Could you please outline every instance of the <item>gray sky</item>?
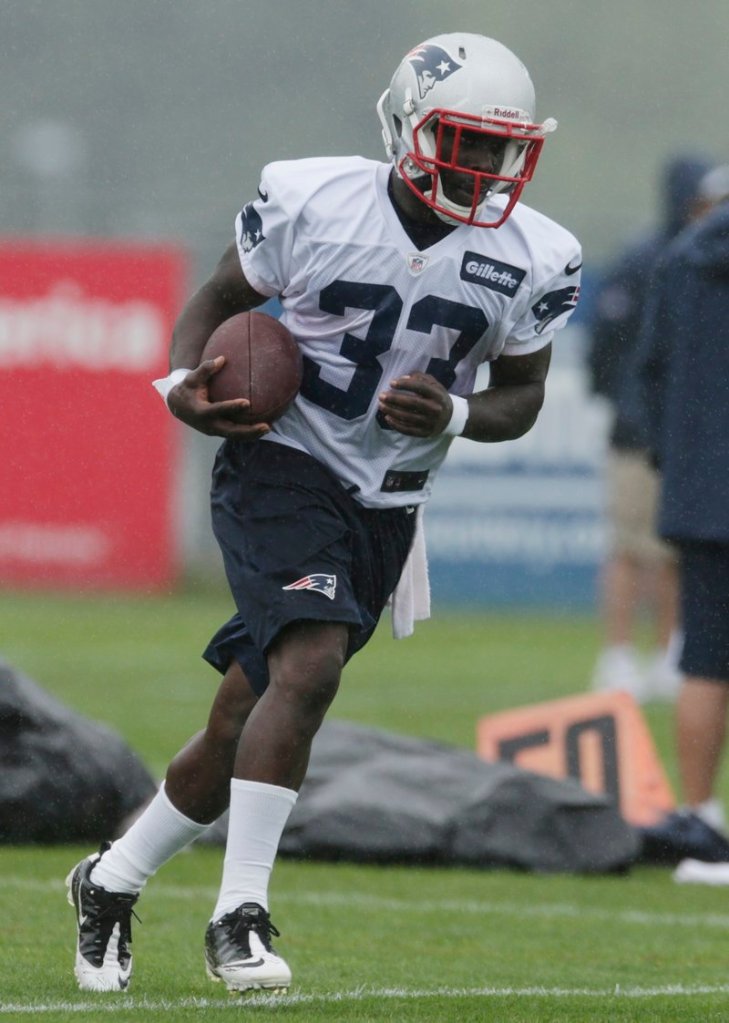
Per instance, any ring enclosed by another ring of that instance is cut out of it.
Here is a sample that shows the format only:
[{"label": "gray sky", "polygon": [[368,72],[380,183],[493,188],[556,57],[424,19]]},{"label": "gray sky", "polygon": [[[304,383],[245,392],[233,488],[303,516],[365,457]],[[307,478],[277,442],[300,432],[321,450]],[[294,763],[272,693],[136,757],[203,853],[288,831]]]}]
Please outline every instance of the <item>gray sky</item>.
[{"label": "gray sky", "polygon": [[538,117],[555,116],[561,127],[548,140],[538,174],[523,198],[571,228],[583,241],[588,262],[601,263],[625,237],[654,219],[656,175],[665,157],[678,151],[703,151],[722,161],[729,159],[729,136],[725,100],[729,5],[723,0],[610,0],[514,0],[510,2],[371,0],[357,6],[332,0],[3,0],[0,12],[0,85],[3,97],[0,143],[4,182],[0,195],[0,232],[80,232],[183,240],[205,272],[231,235],[233,214],[254,192],[261,165],[269,160],[321,153],[358,153],[380,159],[383,154],[374,105],[404,52],[429,35],[458,28],[494,36],[514,50],[528,66],[537,88]]}]

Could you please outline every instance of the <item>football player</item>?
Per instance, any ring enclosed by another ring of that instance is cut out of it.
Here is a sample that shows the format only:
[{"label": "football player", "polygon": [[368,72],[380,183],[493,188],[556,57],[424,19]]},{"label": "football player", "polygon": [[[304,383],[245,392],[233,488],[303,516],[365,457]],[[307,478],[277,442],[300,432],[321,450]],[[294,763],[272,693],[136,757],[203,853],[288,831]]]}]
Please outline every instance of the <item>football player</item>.
[{"label": "football player", "polygon": [[[208,973],[232,990],[286,990],[292,974],[270,939],[278,934],[269,917],[268,882],[283,830],[306,772],[311,743],[337,691],[344,663],[367,642],[398,581],[413,543],[418,507],[424,504],[454,436],[495,443],[519,437],[532,427],[542,405],[553,334],[564,325],[578,301],[580,246],[569,232],[519,201],[555,121],[536,122],[533,84],[524,65],[503,44],[475,34],[455,33],[433,37],[406,54],[378,105],[388,163],[353,157],[275,162],[264,168],[257,197],[237,215],[234,239],[211,276],[181,311],[172,339],[170,376],[156,383],[173,414],[194,429],[224,438],[214,467],[212,514],[237,612],[212,639],[203,656],[224,675],[206,726],[175,758],[155,799],[124,836],[81,862],[68,874],[69,896],[78,917],[76,976],[82,990],[120,990],[130,983],[132,907],[147,880],[168,858],[195,839],[229,806],[228,837],[221,886],[204,941]],[[212,330],[228,317],[280,297],[283,321],[301,346],[304,368],[302,388],[293,406],[273,424],[240,422],[246,400],[209,402],[208,384],[223,362],[199,360]],[[474,393],[476,372],[489,363],[489,387]]]}]

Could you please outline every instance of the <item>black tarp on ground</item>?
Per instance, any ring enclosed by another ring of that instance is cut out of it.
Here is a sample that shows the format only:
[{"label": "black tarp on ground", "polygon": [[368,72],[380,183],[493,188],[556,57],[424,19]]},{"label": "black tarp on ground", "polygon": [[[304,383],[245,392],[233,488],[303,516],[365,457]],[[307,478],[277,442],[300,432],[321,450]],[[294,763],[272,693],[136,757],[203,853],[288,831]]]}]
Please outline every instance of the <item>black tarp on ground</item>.
[{"label": "black tarp on ground", "polygon": [[[545,778],[504,763],[488,763],[464,750],[337,721],[328,721],[315,739],[309,772],[282,839],[281,853],[290,857],[374,863],[421,863],[514,868],[545,872],[610,872],[628,867],[638,853],[638,836],[608,800],[585,791],[576,783]],[[153,795],[157,784],[125,742],[109,729],[66,708],[29,679],[0,660],[0,843],[95,841],[114,836],[127,818]],[[224,816],[209,832],[206,840],[224,843],[228,824]]]},{"label": "black tarp on ground", "polygon": [[126,817],[142,805],[156,791],[156,784],[139,759],[119,736],[109,729],[66,708],[27,677],[0,660],[0,843],[31,843],[98,842],[115,834]]},{"label": "black tarp on ground", "polygon": [[[589,793],[575,782],[549,779],[505,763],[487,763],[468,751],[332,720],[324,724],[314,743],[309,772],[283,836],[280,853],[291,857],[375,863],[425,863],[485,867],[509,867],[541,872],[609,872],[624,869],[634,861],[638,851],[638,836],[606,798]],[[206,836],[207,841],[225,842],[226,821],[224,816]]]}]

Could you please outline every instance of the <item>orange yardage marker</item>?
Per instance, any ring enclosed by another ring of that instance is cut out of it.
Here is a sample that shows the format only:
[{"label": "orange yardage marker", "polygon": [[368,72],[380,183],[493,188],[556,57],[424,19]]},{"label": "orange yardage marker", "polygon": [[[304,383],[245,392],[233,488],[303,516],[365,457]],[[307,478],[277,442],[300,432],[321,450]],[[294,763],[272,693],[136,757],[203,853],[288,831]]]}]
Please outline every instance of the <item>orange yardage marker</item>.
[{"label": "orange yardage marker", "polygon": [[481,718],[477,724],[477,754],[486,760],[508,760],[527,770],[557,778],[573,777],[587,790],[613,796],[624,818],[638,827],[652,824],[675,807],[675,800],[643,715],[632,696],[622,690],[606,693],[584,694],[507,711]]}]

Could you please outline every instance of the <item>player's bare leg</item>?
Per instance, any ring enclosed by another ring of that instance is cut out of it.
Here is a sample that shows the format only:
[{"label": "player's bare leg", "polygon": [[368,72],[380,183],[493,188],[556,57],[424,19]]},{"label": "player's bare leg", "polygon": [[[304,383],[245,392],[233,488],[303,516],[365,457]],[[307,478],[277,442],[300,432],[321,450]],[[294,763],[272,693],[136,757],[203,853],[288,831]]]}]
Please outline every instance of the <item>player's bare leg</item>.
[{"label": "player's bare leg", "polygon": [[233,660],[227,671],[215,697],[206,728],[193,737],[173,759],[167,771],[165,786],[168,797],[177,809],[186,816],[200,823],[212,823],[227,809],[230,796],[230,785],[241,734],[257,700],[239,664]]},{"label": "player's bare leg", "polygon": [[206,934],[206,964],[212,980],[223,980],[230,991],[245,991],[254,989],[287,990],[291,979],[290,969],[271,944],[271,936],[278,934],[268,915],[268,883],[282,833],[308,766],[312,741],[336,693],[346,653],[348,635],[346,625],[300,621],[285,629],[269,653],[269,686],[250,715],[243,730],[235,763],[225,861],[219,898]]},{"label": "player's bare leg", "polygon": [[250,714],[242,733],[234,767],[234,777],[277,785],[298,791],[307,770],[312,742],[337,691],[345,658],[349,630],[342,624],[304,621],[291,624],[273,645],[268,657],[270,680],[268,688]]}]

